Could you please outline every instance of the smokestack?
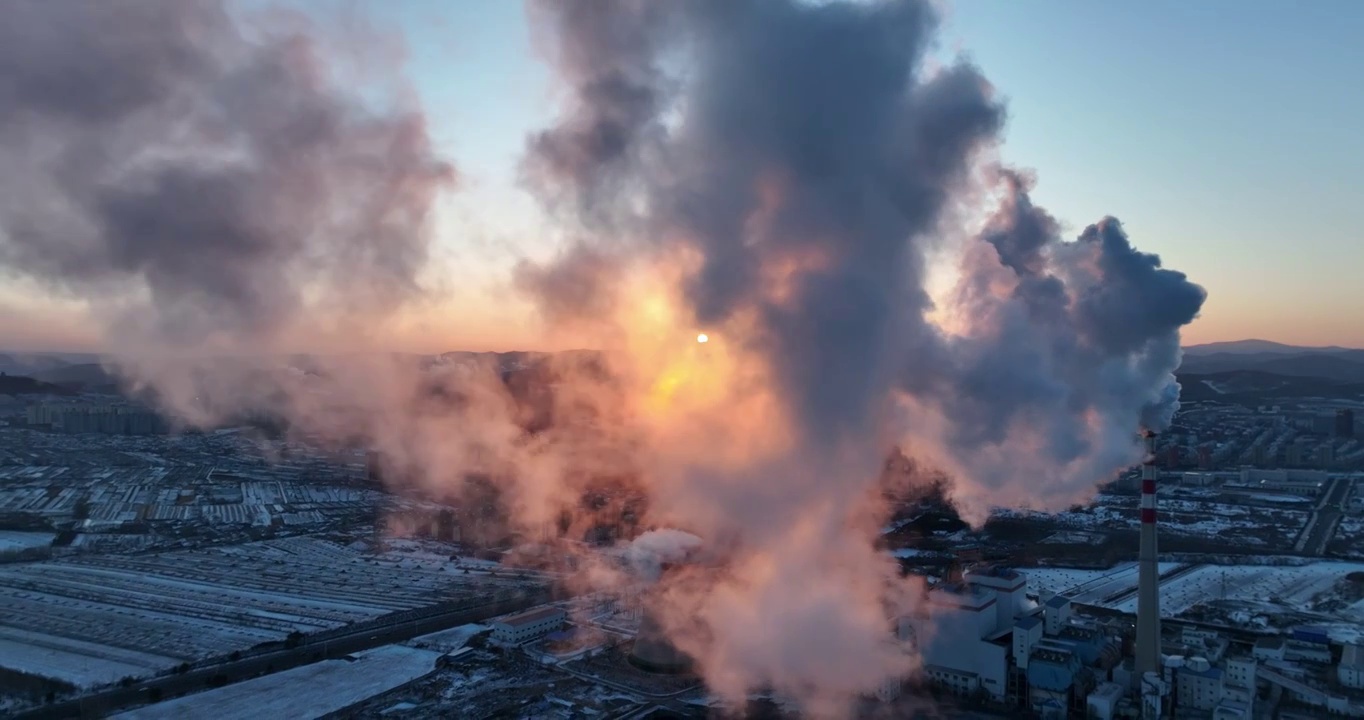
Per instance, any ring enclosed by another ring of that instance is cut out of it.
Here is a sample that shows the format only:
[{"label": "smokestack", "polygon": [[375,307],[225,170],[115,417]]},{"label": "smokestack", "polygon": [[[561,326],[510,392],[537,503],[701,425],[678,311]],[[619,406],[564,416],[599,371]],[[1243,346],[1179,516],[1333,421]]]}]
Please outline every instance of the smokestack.
[{"label": "smokestack", "polygon": [[1146,447],[1146,455],[1143,467],[1140,506],[1139,590],[1138,601],[1136,645],[1136,671],[1141,676],[1148,672],[1160,672],[1160,656],[1159,575],[1157,557],[1155,433],[1146,429],[1144,436]]}]

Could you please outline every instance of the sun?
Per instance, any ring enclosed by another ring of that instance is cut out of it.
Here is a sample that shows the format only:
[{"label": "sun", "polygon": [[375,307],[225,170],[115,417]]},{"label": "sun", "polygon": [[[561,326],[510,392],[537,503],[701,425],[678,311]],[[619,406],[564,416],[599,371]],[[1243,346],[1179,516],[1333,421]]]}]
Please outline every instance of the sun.
[{"label": "sun", "polygon": [[698,334],[696,339],[698,343],[702,343],[703,344],[708,342],[709,338],[707,334],[703,333]]}]

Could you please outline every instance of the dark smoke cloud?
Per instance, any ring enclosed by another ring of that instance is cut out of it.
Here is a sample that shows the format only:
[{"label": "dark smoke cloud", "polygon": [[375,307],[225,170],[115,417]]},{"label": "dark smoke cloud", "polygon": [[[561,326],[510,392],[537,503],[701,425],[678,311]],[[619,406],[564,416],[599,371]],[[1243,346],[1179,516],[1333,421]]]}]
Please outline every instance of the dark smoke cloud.
[{"label": "dark smoke cloud", "polygon": [[78,297],[101,299],[94,309],[116,328],[112,340],[132,347],[144,342],[185,346],[226,337],[236,346],[269,344],[322,308],[329,317],[388,311],[419,293],[417,277],[427,258],[425,223],[434,194],[453,179],[451,168],[433,155],[420,112],[361,101],[358,94],[346,92],[311,34],[278,23],[250,37],[216,0],[173,1],[15,0],[4,5],[0,42],[0,263]]}]

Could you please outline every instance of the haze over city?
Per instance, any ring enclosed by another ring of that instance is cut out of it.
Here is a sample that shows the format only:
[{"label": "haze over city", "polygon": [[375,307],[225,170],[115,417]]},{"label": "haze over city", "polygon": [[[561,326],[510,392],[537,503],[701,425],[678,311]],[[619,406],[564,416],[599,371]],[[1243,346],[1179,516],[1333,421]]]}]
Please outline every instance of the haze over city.
[{"label": "haze over city", "polygon": [[1353,82],[1364,13],[1352,4],[954,4],[930,0],[552,0],[365,4],[327,0],[13,0],[0,9],[0,713],[26,718],[334,717],[607,718],[1282,718],[1364,712],[1364,342],[1355,274],[1363,259],[1349,171],[1364,161]]}]

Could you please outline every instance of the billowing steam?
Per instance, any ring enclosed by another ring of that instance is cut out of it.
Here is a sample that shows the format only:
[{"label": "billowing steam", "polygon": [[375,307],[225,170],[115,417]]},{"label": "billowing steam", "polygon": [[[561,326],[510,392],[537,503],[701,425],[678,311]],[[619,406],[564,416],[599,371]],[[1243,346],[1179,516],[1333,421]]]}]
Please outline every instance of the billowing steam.
[{"label": "billowing steam", "polygon": [[[558,68],[573,92],[562,122],[532,140],[525,175],[559,217],[581,229],[582,242],[554,265],[522,268],[523,280],[555,324],[581,334],[594,328],[645,398],[666,394],[668,413],[652,421],[654,491],[689,528],[735,538],[731,575],[673,590],[679,646],[701,661],[713,686],[729,694],[768,684],[823,710],[906,666],[886,641],[883,602],[894,602],[866,538],[854,529],[873,484],[876,452],[894,441],[955,477],[953,494],[969,520],[982,522],[991,503],[1031,501],[1053,509],[1092,493],[1093,484],[1140,459],[1137,429],[1168,424],[1177,396],[1178,329],[1196,317],[1203,290],[1132,247],[1117,221],[1107,217],[1073,242],[1061,242],[1055,221],[1028,201],[1024,177],[1001,170],[1002,205],[982,236],[960,248],[962,278],[940,327],[924,285],[927,253],[950,236],[941,226],[972,190],[973,172],[998,139],[1005,112],[978,71],[964,61],[930,72],[925,63],[937,20],[927,2],[821,3],[774,1],[620,2],[545,2],[534,6],[553,30]],[[704,327],[713,341],[699,349],[657,339]],[[702,618],[709,632],[689,632],[682,618]],[[824,627],[818,638],[789,630]]]},{"label": "billowing steam", "polygon": [[[246,32],[215,2],[11,1],[0,29],[0,259],[6,267],[98,304],[114,346],[139,352],[122,369],[180,415],[198,423],[265,402],[304,433],[379,445],[396,476],[456,496],[468,474],[495,478],[519,526],[538,529],[577,509],[592,477],[633,475],[649,498],[645,527],[687,527],[721,560],[665,576],[653,592],[665,626],[718,694],[737,701],[756,688],[774,688],[819,716],[839,715],[854,696],[915,668],[916,658],[893,640],[889,618],[914,608],[920,594],[871,543],[883,517],[877,475],[891,446],[952,477],[951,493],[970,521],[982,523],[992,503],[1063,508],[1142,456],[1136,431],[1167,425],[1176,406],[1179,329],[1198,314],[1205,292],[1132,246],[1117,219],[1104,218],[1070,242],[1028,196],[1029,178],[988,163],[1004,126],[1004,108],[978,70],[965,61],[930,68],[937,17],[929,0],[806,3],[795,0],[547,0],[531,5],[568,94],[562,118],[529,140],[522,174],[553,220],[578,239],[556,262],[519,267],[515,281],[538,306],[549,331],[602,354],[555,359],[542,384],[554,388],[531,418],[496,368],[478,361],[435,370],[375,357],[326,357],[288,373],[259,358],[300,338],[333,337],[368,327],[419,297],[431,200],[451,183],[451,168],[432,154],[420,115],[390,77],[364,92],[346,91],[329,48],[303,25]],[[943,250],[960,259],[960,283],[939,308],[924,287],[929,255]],[[635,541],[663,561],[695,544],[695,537],[659,530]],[[1001,201],[978,238],[949,231],[987,195]],[[213,361],[184,361],[188,350],[218,352]]]},{"label": "billowing steam", "polygon": [[646,532],[636,538],[627,546],[625,559],[633,573],[643,581],[656,581],[661,575],[664,565],[686,561],[690,555],[701,547],[703,541],[695,535],[674,529],[660,529]]},{"label": "billowing steam", "polygon": [[370,100],[341,89],[354,80],[299,19],[277,16],[252,28],[235,23],[219,2],[14,0],[5,4],[0,36],[0,260],[6,268],[50,280],[59,290],[90,299],[122,350],[226,351],[234,354],[279,348],[295,333],[314,339],[343,324],[340,318],[381,316],[418,294],[418,276],[427,259],[425,223],[434,195],[454,178],[450,166],[433,156],[421,113],[407,107],[401,90],[372,65]]}]

